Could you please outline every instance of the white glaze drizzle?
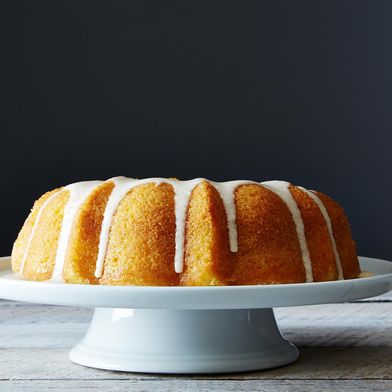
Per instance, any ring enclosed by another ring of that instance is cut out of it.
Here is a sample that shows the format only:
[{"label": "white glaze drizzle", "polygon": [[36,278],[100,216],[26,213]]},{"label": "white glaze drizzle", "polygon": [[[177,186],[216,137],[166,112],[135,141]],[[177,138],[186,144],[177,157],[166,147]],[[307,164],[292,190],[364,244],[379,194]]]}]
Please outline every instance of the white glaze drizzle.
[{"label": "white glaze drizzle", "polygon": [[242,185],[255,184],[260,185],[252,181],[244,180],[240,181],[216,182],[208,181],[216,188],[219,193],[224,205],[227,219],[228,232],[229,236],[230,252],[238,252],[238,242],[237,233],[236,216],[235,195],[235,191],[238,187]]},{"label": "white glaze drizzle", "polygon": [[333,233],[331,221],[330,217],[327,210],[324,205],[320,198],[312,191],[310,191],[302,187],[298,187],[303,191],[316,203],[322,214],[326,223],[329,235],[332,245],[334,255],[337,268],[338,276],[338,280],[343,280],[344,278],[342,265],[339,253],[338,252],[336,242]]},{"label": "white glaze drizzle", "polygon": [[80,207],[94,189],[102,183],[101,181],[88,181],[84,182],[80,182],[69,185],[63,188],[63,191],[69,191],[69,197],[64,210],[62,223],[56,254],[55,263],[51,280],[61,280],[62,276],[69,239],[73,223],[77,213],[78,213]]},{"label": "white glaze drizzle", "polygon": [[112,181],[114,183],[114,187],[110,195],[105,208],[101,229],[99,243],[98,254],[96,264],[95,277],[99,278],[102,276],[104,260],[105,259],[110,230],[114,214],[118,206],[123,198],[129,191],[136,180],[124,177],[116,177],[107,181]]},{"label": "white glaze drizzle", "polygon": [[272,181],[262,182],[261,185],[272,191],[280,197],[286,204],[293,218],[295,225],[302,255],[303,262],[305,270],[306,278],[306,282],[313,282],[313,276],[312,267],[309,250],[307,244],[304,225],[302,218],[301,213],[297,204],[289,189],[290,183],[283,181],[276,181]]},{"label": "white glaze drizzle", "polygon": [[237,230],[236,223],[235,192],[236,188],[240,185],[254,183],[250,181],[215,182],[202,178],[192,180],[186,181],[171,180],[165,181],[173,186],[175,194],[176,237],[175,266],[175,271],[180,274],[183,270],[184,260],[185,230],[187,209],[189,204],[189,199],[192,191],[200,182],[205,181],[213,186],[218,192],[222,200],[225,209],[229,239],[230,252],[238,252]]},{"label": "white glaze drizzle", "polygon": [[186,219],[186,215],[190,197],[192,190],[204,179],[200,178],[196,179],[187,181],[174,181],[169,182],[173,187],[175,194],[175,216],[176,222],[175,245],[175,254],[174,267],[176,273],[180,273],[183,271],[184,259],[185,233]]},{"label": "white glaze drizzle", "polygon": [[28,240],[22,260],[19,272],[23,273],[23,271],[28,253],[30,248],[31,243],[36,231],[37,227],[42,215],[44,210],[49,203],[60,193],[61,193],[61,190],[54,193],[54,194],[47,198],[47,199],[41,206],[38,212],[34,223],[30,234]]}]

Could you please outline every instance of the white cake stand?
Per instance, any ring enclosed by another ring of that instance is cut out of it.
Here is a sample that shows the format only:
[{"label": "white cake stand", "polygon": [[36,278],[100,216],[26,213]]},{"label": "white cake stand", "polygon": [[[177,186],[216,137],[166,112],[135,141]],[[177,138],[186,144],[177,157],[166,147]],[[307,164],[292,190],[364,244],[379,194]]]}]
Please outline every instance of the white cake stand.
[{"label": "white cake stand", "polygon": [[272,307],[306,305],[350,301],[382,294],[392,289],[392,262],[360,257],[362,271],[374,272],[375,276],[351,280],[317,283],[274,285],[211,287],[161,287],[101,286],[25,281],[11,271],[9,257],[0,258],[0,298],[46,304],[95,307],[94,314],[85,338],[70,351],[70,359],[79,364],[96,368],[124,371],[162,373],[208,373],[245,371],[270,368],[288,364],[296,360],[298,356],[297,348],[282,337],[275,320]]}]

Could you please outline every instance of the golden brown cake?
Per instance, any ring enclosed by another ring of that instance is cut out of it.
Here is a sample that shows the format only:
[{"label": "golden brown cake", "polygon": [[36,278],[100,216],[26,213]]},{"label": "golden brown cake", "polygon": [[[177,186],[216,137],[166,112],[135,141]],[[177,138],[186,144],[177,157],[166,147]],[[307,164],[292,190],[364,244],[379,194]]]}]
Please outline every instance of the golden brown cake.
[{"label": "golden brown cake", "polygon": [[361,273],[348,221],[343,209],[328,196],[280,181],[271,181],[260,183],[249,181],[214,182],[204,179],[186,181],[158,178],[139,180],[117,177],[104,181],[90,181],[72,184],[49,192],[36,201],[15,242],[12,253],[12,268],[26,279],[38,281],[50,280],[84,284],[173,286],[180,285],[241,285],[314,282],[355,278]]}]

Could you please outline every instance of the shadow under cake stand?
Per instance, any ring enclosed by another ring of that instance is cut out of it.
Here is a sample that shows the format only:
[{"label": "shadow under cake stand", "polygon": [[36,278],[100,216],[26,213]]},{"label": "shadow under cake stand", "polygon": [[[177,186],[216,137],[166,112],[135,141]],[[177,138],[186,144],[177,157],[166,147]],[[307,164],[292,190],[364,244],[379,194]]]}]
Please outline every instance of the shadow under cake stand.
[{"label": "shadow under cake stand", "polygon": [[272,368],[294,362],[298,356],[298,349],[282,336],[277,326],[272,307],[308,305],[350,301],[380,295],[392,289],[392,262],[375,259],[360,257],[361,270],[372,272],[374,276],[350,280],[299,284],[207,287],[153,287],[131,286],[102,286],[24,281],[16,274],[12,274],[9,257],[0,258],[0,298],[37,303],[70,306],[94,307],[95,311],[85,337],[70,352],[70,358],[73,362],[90,367],[122,371],[161,373],[209,373],[247,371]]}]

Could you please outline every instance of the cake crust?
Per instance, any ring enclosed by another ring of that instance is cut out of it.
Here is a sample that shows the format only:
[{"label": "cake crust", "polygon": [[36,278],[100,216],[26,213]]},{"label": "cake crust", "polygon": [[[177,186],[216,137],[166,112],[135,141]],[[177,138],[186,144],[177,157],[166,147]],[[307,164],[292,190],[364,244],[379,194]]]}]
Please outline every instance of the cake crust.
[{"label": "cake crust", "polygon": [[99,181],[72,184],[49,192],[36,201],[15,242],[12,253],[12,269],[22,274],[25,279],[38,281],[58,279],[67,283],[117,285],[174,286],[242,285],[314,282],[356,278],[361,273],[348,219],[341,206],[323,193],[315,192],[281,181],[258,183],[251,181],[238,181],[218,183],[204,179],[181,181],[174,179],[152,179],[138,180],[116,177],[103,182]]}]

